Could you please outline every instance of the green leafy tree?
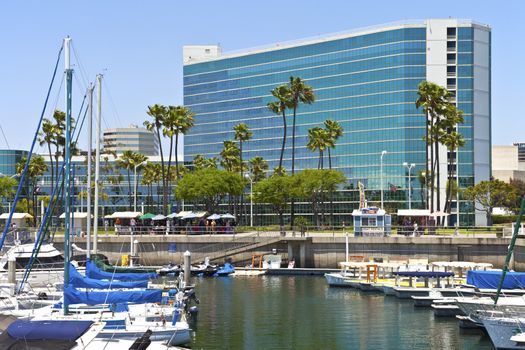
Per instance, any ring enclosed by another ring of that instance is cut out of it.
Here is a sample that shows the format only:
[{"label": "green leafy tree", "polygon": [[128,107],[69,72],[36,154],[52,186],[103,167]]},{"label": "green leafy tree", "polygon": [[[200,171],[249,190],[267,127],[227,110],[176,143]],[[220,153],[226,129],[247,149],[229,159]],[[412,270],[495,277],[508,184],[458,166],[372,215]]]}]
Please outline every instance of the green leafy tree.
[{"label": "green leafy tree", "polygon": [[1,177],[0,178],[0,198],[4,200],[9,200],[16,192],[16,186],[18,185],[18,181],[13,178],[5,176]]},{"label": "green leafy tree", "polygon": [[337,121],[329,119],[328,119],[324,121],[325,129],[327,132],[330,139],[328,150],[329,169],[332,169],[331,150],[333,148],[335,148],[335,144],[336,144],[338,139],[342,136],[344,131],[342,127]]},{"label": "green leafy tree", "polygon": [[219,205],[226,195],[240,195],[244,189],[245,183],[238,173],[224,170],[214,169],[200,169],[193,172],[187,172],[179,182],[175,190],[177,198],[192,202],[197,206],[202,208],[210,213],[216,212]]},{"label": "green leafy tree", "polygon": [[312,211],[314,215],[314,219],[318,228],[320,227],[319,213],[320,211],[324,217],[324,210],[322,209],[323,199],[326,193],[335,191],[338,185],[344,184],[347,181],[345,176],[341,171],[333,170],[306,169],[295,175],[296,179],[296,185],[298,189],[298,196],[309,201],[312,207]]},{"label": "green leafy tree", "polygon": [[471,187],[467,188],[464,192],[466,198],[474,201],[481,209],[475,208],[485,212],[487,218],[487,222],[489,226],[492,224],[491,216],[492,212],[495,207],[502,207],[512,209],[513,203],[515,203],[517,194],[515,190],[511,185],[496,179],[487,181],[483,181]]},{"label": "green leafy tree", "polygon": [[[290,105],[290,101],[292,93],[288,85],[284,84],[276,87],[271,92],[273,96],[278,100],[267,104],[267,106],[274,114],[282,116],[283,126],[283,133],[282,144],[278,168],[281,169],[283,168],[283,161],[284,153],[286,145],[287,131],[286,110]],[[283,173],[280,170],[279,173]]]},{"label": "green leafy tree", "polygon": [[522,198],[525,196],[525,182],[521,180],[517,179],[510,179],[509,183],[513,188],[516,193],[516,202],[515,200],[513,204],[512,202],[512,208],[516,211],[518,211],[520,207]]},{"label": "green leafy tree", "polygon": [[38,140],[40,145],[47,145],[49,159],[50,163],[51,181],[50,192],[53,192],[54,184],[54,176],[55,170],[53,162],[53,157],[52,148],[56,143],[56,135],[57,133],[56,126],[50,119],[44,118],[42,125],[42,129],[39,134],[39,138]]},{"label": "green leafy tree", "polygon": [[239,171],[240,167],[240,152],[239,148],[235,142],[228,140],[223,142],[223,149],[220,154],[221,158],[221,166],[226,170],[233,172]]},{"label": "green leafy tree", "polygon": [[275,174],[275,175],[260,181],[254,185],[253,194],[253,198],[256,203],[262,203],[271,205],[278,216],[281,235],[285,235],[284,226],[284,213],[291,198],[297,195],[297,187],[295,183],[295,178],[284,174]]},{"label": "green leafy tree", "polygon": [[[243,179],[244,177],[244,172],[246,168],[245,162],[243,160],[243,143],[249,141],[253,136],[253,134],[245,123],[241,123],[234,126],[234,140],[238,141],[239,147],[239,152],[240,174]],[[243,212],[246,218],[246,209],[244,201],[244,194],[241,194],[240,200],[241,208],[241,212]]]}]

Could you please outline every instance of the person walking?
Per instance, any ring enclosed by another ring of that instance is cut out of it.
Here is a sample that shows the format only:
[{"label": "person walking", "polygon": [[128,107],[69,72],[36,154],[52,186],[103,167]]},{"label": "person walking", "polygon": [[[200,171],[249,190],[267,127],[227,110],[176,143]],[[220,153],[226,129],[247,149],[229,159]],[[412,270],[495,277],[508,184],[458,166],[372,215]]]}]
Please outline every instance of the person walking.
[{"label": "person walking", "polygon": [[213,220],[211,222],[211,230],[214,235],[216,232],[216,222],[217,221]]}]

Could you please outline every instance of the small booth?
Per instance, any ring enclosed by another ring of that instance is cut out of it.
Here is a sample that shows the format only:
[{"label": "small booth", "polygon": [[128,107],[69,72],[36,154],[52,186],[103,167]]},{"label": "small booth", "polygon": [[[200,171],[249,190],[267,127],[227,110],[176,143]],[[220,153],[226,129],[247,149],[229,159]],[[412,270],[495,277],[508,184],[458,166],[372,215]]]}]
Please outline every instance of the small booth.
[{"label": "small booth", "polygon": [[387,214],[385,210],[374,207],[367,208],[355,209],[352,213],[354,225],[354,233],[356,237],[363,236],[388,236],[391,232],[391,215]]},{"label": "small booth", "polygon": [[[80,232],[85,232],[87,229],[87,218],[88,216],[86,212],[71,212],[71,216],[73,220],[72,225],[73,229],[73,233],[74,233],[78,236],[80,236]],[[65,219],[65,213],[63,213],[58,217],[61,219]],[[93,218],[93,215],[91,215],[91,218]]]},{"label": "small booth", "polygon": [[[18,213],[14,212],[12,216],[11,221],[11,225],[15,224],[17,228],[21,228],[29,226],[28,225],[28,221],[34,218],[33,217],[33,216],[28,213]],[[4,213],[0,215],[0,220],[4,220],[6,222],[9,217],[9,213]]]},{"label": "small booth", "polygon": [[[125,211],[121,212],[114,212],[113,214],[104,216],[104,219],[108,219],[113,220],[116,234],[126,233],[126,234],[130,232],[131,220],[133,219],[137,220],[143,214],[140,212]],[[106,223],[104,225],[106,228]]]}]

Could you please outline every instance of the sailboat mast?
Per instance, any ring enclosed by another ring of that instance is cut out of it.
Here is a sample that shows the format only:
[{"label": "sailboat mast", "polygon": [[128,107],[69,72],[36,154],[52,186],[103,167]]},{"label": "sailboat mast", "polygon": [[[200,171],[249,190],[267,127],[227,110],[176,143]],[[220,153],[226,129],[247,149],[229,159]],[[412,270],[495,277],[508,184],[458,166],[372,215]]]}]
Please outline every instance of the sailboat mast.
[{"label": "sailboat mast", "polygon": [[[65,56],[66,93],[65,100],[66,119],[65,140],[65,152],[64,159],[66,167],[65,170],[65,221],[64,244],[64,287],[69,283],[70,244],[71,216],[71,133],[71,116],[72,74],[72,70],[70,67],[70,50],[71,38],[67,36],[64,40]],[[68,306],[64,299],[64,314],[68,314]]]},{"label": "sailboat mast", "polygon": [[93,97],[93,93],[94,87],[91,83],[88,89],[88,140],[87,181],[86,187],[87,195],[87,223],[86,232],[87,236],[86,245],[86,254],[88,260],[90,258],[91,248],[91,216],[91,187],[92,165],[92,135]]},{"label": "sailboat mast", "polygon": [[98,74],[96,78],[97,80],[97,110],[96,141],[95,164],[95,180],[94,203],[94,215],[93,254],[97,254],[98,221],[98,217],[99,193],[99,179],[100,157],[100,146],[101,124],[101,105],[102,75]]}]

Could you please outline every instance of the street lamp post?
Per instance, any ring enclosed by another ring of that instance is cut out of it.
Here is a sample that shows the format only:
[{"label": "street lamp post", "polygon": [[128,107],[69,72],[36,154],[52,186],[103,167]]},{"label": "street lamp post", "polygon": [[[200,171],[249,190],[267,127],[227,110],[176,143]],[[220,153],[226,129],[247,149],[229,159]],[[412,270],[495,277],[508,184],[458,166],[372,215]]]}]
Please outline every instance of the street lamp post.
[{"label": "street lamp post", "polygon": [[248,173],[244,174],[244,177],[250,181],[250,227],[253,227],[253,180]]},{"label": "street lamp post", "polygon": [[416,165],[413,163],[409,164],[406,162],[405,161],[402,165],[408,169],[408,191],[409,211],[411,208],[411,169]]},{"label": "street lamp post", "polygon": [[138,211],[137,210],[137,168],[143,165],[147,164],[147,160],[144,161],[134,166],[134,212]]},{"label": "street lamp post", "polygon": [[381,208],[382,210],[384,205],[383,188],[383,156],[388,153],[386,152],[388,151],[384,150],[381,152],[380,161],[380,179],[381,185],[380,183],[381,197]]}]

